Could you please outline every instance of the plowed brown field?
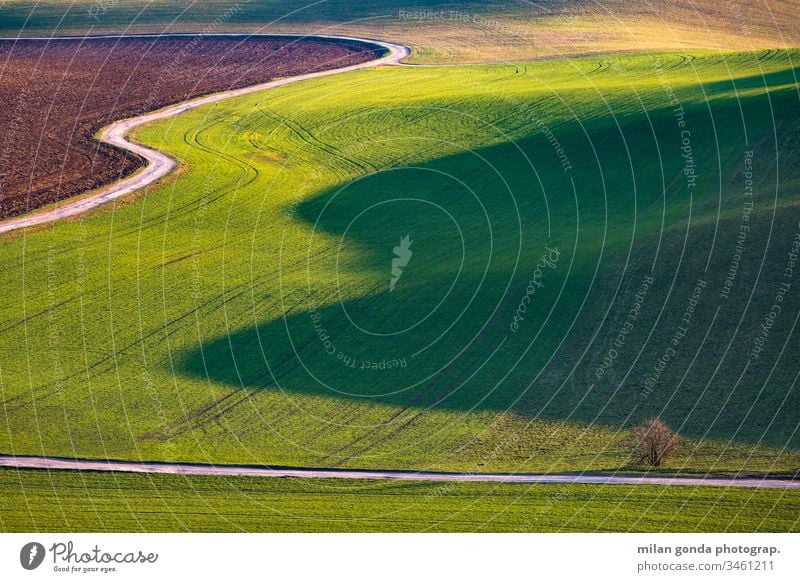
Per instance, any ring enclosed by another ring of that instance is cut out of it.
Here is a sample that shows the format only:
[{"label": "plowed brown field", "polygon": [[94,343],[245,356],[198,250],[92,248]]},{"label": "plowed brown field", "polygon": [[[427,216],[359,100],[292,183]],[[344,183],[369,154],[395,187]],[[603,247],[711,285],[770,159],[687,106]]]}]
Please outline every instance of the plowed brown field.
[{"label": "plowed brown field", "polygon": [[143,161],[98,141],[93,136],[100,128],[116,121],[201,95],[303,73],[342,67],[376,58],[375,50],[359,43],[333,40],[300,40],[293,38],[172,36],[160,37],[0,41],[0,218],[13,216],[96,188],[137,170]]}]

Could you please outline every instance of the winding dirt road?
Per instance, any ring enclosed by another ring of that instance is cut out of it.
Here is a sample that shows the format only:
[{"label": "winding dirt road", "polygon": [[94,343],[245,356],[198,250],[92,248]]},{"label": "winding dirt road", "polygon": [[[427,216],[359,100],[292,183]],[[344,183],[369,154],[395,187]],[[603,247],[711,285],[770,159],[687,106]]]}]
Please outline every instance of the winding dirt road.
[{"label": "winding dirt road", "polygon": [[[299,81],[346,72],[368,67],[399,64],[410,52],[407,47],[377,40],[331,35],[314,35],[301,38],[319,38],[355,41],[385,49],[387,53],[378,59],[345,67],[284,78],[247,87],[213,94],[181,103],[147,114],[113,123],[101,132],[100,141],[107,143],[132,152],[145,159],[147,164],[142,170],[102,189],[95,193],[47,210],[40,211],[5,221],[0,223],[0,234],[28,227],[39,225],[82,214],[114,200],[131,194],[153,183],[170,173],[177,165],[175,161],[164,153],[128,141],[126,137],[132,129],[147,123],[165,119],[201,106],[234,97],[285,85]],[[115,37],[97,37],[102,38],[119,38]],[[292,35],[278,35],[283,37]]]},{"label": "winding dirt road", "polygon": [[595,484],[707,486],[781,489],[800,489],[800,480],[755,478],[714,478],[661,476],[657,477],[587,474],[542,474],[458,473],[312,468],[277,468],[261,466],[115,461],[0,455],[0,467],[53,470],[69,470],[219,476],[244,476],[251,477],[385,480],[437,482],[486,482],[531,484],[554,483]]}]

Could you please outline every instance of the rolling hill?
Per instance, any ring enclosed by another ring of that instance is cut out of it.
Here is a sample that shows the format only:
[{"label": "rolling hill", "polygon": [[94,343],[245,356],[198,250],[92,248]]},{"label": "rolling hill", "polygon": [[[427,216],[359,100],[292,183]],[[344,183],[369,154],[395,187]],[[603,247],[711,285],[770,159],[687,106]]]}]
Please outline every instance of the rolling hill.
[{"label": "rolling hill", "polygon": [[148,196],[86,219],[7,240],[1,246],[0,368],[5,422],[0,448],[9,453],[271,464],[461,470],[600,470],[627,466],[626,427],[657,414],[690,440],[671,466],[686,471],[791,471],[798,467],[796,325],[800,308],[794,265],[800,217],[796,199],[798,94],[792,50],[733,53],[657,54],[473,67],[399,67],[346,74],[218,103],[142,130],[136,138],[178,157],[187,168]]},{"label": "rolling hill", "polygon": [[111,32],[284,32],[353,34],[409,44],[413,49],[412,62],[488,62],[638,50],[746,50],[793,47],[800,45],[800,6],[793,0],[728,0],[721,2],[678,0],[657,3],[641,0],[545,0],[541,1],[515,0],[466,1],[442,0],[371,0],[364,2],[333,0],[311,3],[298,0],[212,0],[204,2],[155,1],[145,4],[128,0],[109,2],[46,0],[42,2],[11,0],[0,5],[0,35],[97,34]]}]

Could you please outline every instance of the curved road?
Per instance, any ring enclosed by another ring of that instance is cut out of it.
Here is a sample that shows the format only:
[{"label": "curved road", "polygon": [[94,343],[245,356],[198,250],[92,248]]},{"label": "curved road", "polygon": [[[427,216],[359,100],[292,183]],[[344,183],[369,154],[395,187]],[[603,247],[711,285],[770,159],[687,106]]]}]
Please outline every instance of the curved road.
[{"label": "curved road", "polygon": [[71,459],[50,457],[18,456],[0,455],[0,467],[59,470],[105,471],[139,473],[154,473],[187,475],[312,478],[384,480],[439,482],[484,482],[532,484],[546,483],[709,486],[784,489],[800,489],[800,480],[752,478],[715,478],[662,476],[658,477],[586,474],[546,474],[458,473],[312,468],[276,468],[264,466],[197,464],[187,463],[135,462],[128,461]]},{"label": "curved road", "polygon": [[39,225],[82,214],[114,200],[131,194],[151,184],[170,173],[176,166],[176,162],[161,152],[127,141],[126,137],[132,129],[144,124],[168,118],[197,107],[230,98],[309,79],[346,72],[368,67],[399,64],[410,52],[407,47],[377,40],[331,35],[312,35],[299,38],[320,38],[355,41],[387,49],[387,53],[381,58],[341,68],[299,75],[214,94],[180,103],[148,114],[115,122],[102,131],[100,137],[101,141],[135,153],[145,159],[147,163],[143,170],[101,189],[96,193],[47,210],[32,213],[0,223],[0,234],[23,228]]}]

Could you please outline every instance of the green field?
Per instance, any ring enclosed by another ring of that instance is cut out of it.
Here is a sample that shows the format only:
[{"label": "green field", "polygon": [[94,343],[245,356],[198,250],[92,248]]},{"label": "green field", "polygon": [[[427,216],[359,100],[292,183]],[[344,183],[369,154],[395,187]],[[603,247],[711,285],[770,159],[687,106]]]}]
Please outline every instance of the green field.
[{"label": "green field", "polygon": [[242,532],[345,531],[368,532],[439,532],[462,531],[484,532],[621,531],[648,532],[787,532],[799,530],[800,492],[790,491],[677,487],[449,484],[169,476],[155,475],[76,473],[0,470],[0,496],[4,509],[0,514],[0,531],[73,532]]},{"label": "green field", "polygon": [[135,0],[8,0],[0,4],[0,36],[70,34],[197,32],[277,32],[349,34],[404,43],[412,47],[412,62],[502,62],[547,57],[626,51],[703,50],[749,50],[800,46],[800,5],[794,0],[727,0],[723,3],[692,0],[666,0],[660,3],[605,0],[600,4],[592,0],[388,0],[326,0],[310,3],[303,0],[207,0],[198,3],[173,0],[151,0],[145,3]]},{"label": "green field", "polygon": [[[627,427],[658,414],[688,440],[667,468],[687,472],[794,472],[800,465],[797,335],[794,331],[800,312],[800,280],[783,277],[800,227],[798,150],[799,105],[794,50],[750,53],[663,54],[470,67],[383,68],[310,81],[209,106],[142,130],[137,138],[180,159],[187,168],[147,195],[79,221],[9,238],[0,245],[0,395],[3,409],[0,449],[3,453],[254,464],[472,471],[575,471],[626,468]],[[414,251],[394,291],[389,291],[393,248],[408,234]],[[779,294],[781,307],[761,345],[755,341]],[[736,251],[742,224],[748,227],[743,251]],[[739,256],[730,287],[725,287],[734,255]]]}]

